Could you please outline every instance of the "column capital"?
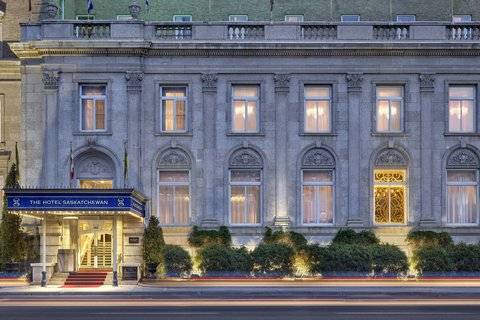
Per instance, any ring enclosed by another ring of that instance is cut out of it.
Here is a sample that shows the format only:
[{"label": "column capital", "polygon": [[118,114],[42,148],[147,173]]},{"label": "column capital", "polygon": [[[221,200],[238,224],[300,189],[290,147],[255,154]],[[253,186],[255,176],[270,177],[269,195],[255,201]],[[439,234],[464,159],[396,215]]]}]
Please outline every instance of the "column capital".
[{"label": "column capital", "polygon": [[288,92],[290,88],[289,88],[291,76],[290,74],[276,74],[274,75],[275,91],[278,92]]},{"label": "column capital", "polygon": [[420,89],[422,91],[434,91],[435,80],[435,75],[433,74],[421,74],[419,75]]},{"label": "column capital", "polygon": [[201,75],[202,87],[203,91],[216,91],[217,87],[217,82],[218,78],[217,74],[213,73],[204,73]]},{"label": "column capital", "polygon": [[57,71],[43,71],[42,76],[42,81],[44,85],[44,89],[51,90],[57,90],[59,86],[60,78],[59,72]]},{"label": "column capital", "polygon": [[144,74],[143,72],[135,71],[127,71],[125,75],[126,82],[127,86],[127,91],[141,91],[142,87],[143,77],[144,79]]},{"label": "column capital", "polygon": [[361,91],[364,78],[363,79],[363,74],[357,73],[346,74],[346,79],[348,91]]}]

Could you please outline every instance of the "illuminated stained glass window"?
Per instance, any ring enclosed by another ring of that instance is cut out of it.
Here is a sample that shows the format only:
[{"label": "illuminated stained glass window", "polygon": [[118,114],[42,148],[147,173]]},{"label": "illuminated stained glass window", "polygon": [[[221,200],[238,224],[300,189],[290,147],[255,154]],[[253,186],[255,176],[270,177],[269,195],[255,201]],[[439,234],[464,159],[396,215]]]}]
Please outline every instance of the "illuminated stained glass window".
[{"label": "illuminated stained glass window", "polygon": [[406,174],[405,170],[374,170],[374,206],[375,224],[402,224],[406,223],[405,211],[406,205]]}]

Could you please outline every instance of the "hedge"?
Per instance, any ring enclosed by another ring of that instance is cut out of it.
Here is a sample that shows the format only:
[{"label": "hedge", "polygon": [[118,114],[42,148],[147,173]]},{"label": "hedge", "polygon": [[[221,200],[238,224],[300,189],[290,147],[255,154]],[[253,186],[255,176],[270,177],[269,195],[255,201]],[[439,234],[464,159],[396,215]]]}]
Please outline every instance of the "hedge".
[{"label": "hedge", "polygon": [[439,246],[444,247],[448,246],[453,245],[453,241],[450,235],[446,232],[440,232],[440,233],[432,231],[415,230],[410,232],[407,236],[406,240],[409,246],[414,250],[418,249],[425,246]]},{"label": "hedge", "polygon": [[381,244],[377,245],[372,245],[370,248],[371,257],[372,261],[372,269],[375,275],[403,275],[407,274],[409,268],[407,254],[398,247],[393,245],[387,244]]},{"label": "hedge", "polygon": [[256,274],[273,275],[289,275],[293,274],[294,256],[295,253],[293,248],[289,245],[274,243],[261,243],[251,254],[254,265],[254,271]]},{"label": "hedge", "polygon": [[231,239],[231,235],[227,227],[223,226],[220,227],[219,230],[200,230],[198,226],[194,226],[190,234],[189,235],[188,242],[192,247],[199,248],[203,246],[214,244],[220,244],[226,246],[231,246],[232,241]]},{"label": "hedge", "polygon": [[184,249],[180,246],[174,245],[166,245],[164,248],[164,271],[169,275],[180,275],[184,274],[186,275],[191,273],[192,269],[192,260],[190,254]]},{"label": "hedge", "polygon": [[282,244],[292,247],[296,252],[307,246],[307,240],[302,234],[292,231],[285,232],[280,230],[273,232],[271,228],[267,227],[263,239],[262,243],[269,243]]},{"label": "hedge", "polygon": [[442,246],[429,245],[421,247],[414,252],[413,259],[414,265],[416,270],[419,274],[432,273],[459,272],[480,272],[480,245],[470,245],[462,243],[456,245]]},{"label": "hedge", "polygon": [[197,258],[199,259],[199,265],[202,272],[207,275],[212,275],[233,273],[242,274],[250,274],[252,267],[252,260],[247,250],[243,247],[239,249],[228,247],[222,244],[211,244],[203,247],[199,250]]},{"label": "hedge", "polygon": [[332,241],[332,244],[339,244],[362,245],[371,245],[378,244],[381,242],[372,231],[368,231],[364,230],[358,233],[351,229],[340,229],[337,233]]}]

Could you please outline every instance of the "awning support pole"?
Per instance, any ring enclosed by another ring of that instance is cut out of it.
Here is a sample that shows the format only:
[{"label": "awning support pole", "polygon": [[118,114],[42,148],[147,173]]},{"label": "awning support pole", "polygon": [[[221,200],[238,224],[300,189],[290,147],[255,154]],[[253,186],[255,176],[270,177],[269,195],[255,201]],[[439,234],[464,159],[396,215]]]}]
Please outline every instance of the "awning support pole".
[{"label": "awning support pole", "polygon": [[42,229],[42,274],[41,285],[42,287],[46,287],[47,283],[46,260],[46,240],[47,219],[46,215],[45,215],[42,222],[43,222]]},{"label": "awning support pole", "polygon": [[112,234],[113,232],[113,281],[112,285],[116,287],[118,286],[118,275],[117,270],[118,272],[117,259],[117,216],[118,215],[114,214],[113,221]]}]

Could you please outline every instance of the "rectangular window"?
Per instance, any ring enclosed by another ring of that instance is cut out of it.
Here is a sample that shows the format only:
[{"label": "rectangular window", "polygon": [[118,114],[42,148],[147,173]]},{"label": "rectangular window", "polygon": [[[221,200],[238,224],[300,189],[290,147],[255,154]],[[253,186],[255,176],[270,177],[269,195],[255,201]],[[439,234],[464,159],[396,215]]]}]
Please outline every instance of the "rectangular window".
[{"label": "rectangular window", "polygon": [[376,224],[405,224],[406,222],[406,180],[406,172],[403,170],[374,170],[374,218]]},{"label": "rectangular window", "polygon": [[230,173],[230,217],[231,224],[238,225],[253,225],[260,224],[261,220],[261,172],[258,170],[232,170]]},{"label": "rectangular window", "polygon": [[161,131],[166,132],[183,132],[187,131],[187,126],[186,122],[187,114],[187,87],[162,87],[161,90],[162,96],[161,119]]},{"label": "rectangular window", "polygon": [[359,22],[360,20],[360,15],[342,15],[341,18],[341,22]]},{"label": "rectangular window", "polygon": [[475,132],[476,98],[475,99],[476,92],[475,86],[471,85],[472,86],[449,86],[449,132],[457,133],[468,132]]},{"label": "rectangular window", "polygon": [[190,218],[190,178],[189,171],[159,171],[159,211],[160,223],[163,225],[188,225]]},{"label": "rectangular window", "polygon": [[76,18],[76,20],[95,20],[95,16],[93,15],[77,15]]},{"label": "rectangular window", "polygon": [[398,22],[415,22],[416,20],[416,16],[414,15],[397,15],[396,20]]},{"label": "rectangular window", "polygon": [[308,133],[327,133],[331,132],[331,116],[332,112],[331,107],[332,103],[331,98],[331,86],[323,86],[309,85],[304,87],[304,103],[305,123],[304,130]]},{"label": "rectangular window", "polygon": [[303,22],[304,20],[304,16],[302,15],[286,15],[285,17],[285,21],[288,22]]},{"label": "rectangular window", "polygon": [[302,192],[303,224],[332,224],[334,220],[334,188],[333,171],[302,171]]},{"label": "rectangular window", "polygon": [[404,91],[403,86],[378,86],[376,89],[376,132],[403,132],[403,119]]},{"label": "rectangular window", "polygon": [[247,22],[248,20],[248,15],[230,15],[229,17],[229,21],[232,22]]},{"label": "rectangular window", "polygon": [[236,133],[254,133],[259,131],[259,86],[253,85],[235,85],[232,89],[232,131]]},{"label": "rectangular window", "polygon": [[471,15],[453,15],[452,18],[452,22],[456,23],[467,22],[471,22],[472,20],[472,19]]},{"label": "rectangular window", "polygon": [[478,212],[477,204],[478,200],[478,179],[476,170],[448,170],[447,175],[447,222],[450,224],[460,225],[473,224],[477,224],[478,220],[477,216]]},{"label": "rectangular window", "polygon": [[81,131],[106,131],[106,85],[99,85],[89,84],[87,85],[81,85],[80,88],[81,120]]},{"label": "rectangular window", "polygon": [[118,21],[124,21],[133,20],[133,17],[130,15],[117,15],[117,17],[116,17]]},{"label": "rectangular window", "polygon": [[85,189],[112,189],[113,187],[113,181],[111,180],[100,180],[90,179],[86,180],[82,179],[80,181],[79,179],[80,188]]},{"label": "rectangular window", "polygon": [[173,17],[173,21],[176,22],[191,22],[192,20],[192,16],[190,15],[174,15]]}]

